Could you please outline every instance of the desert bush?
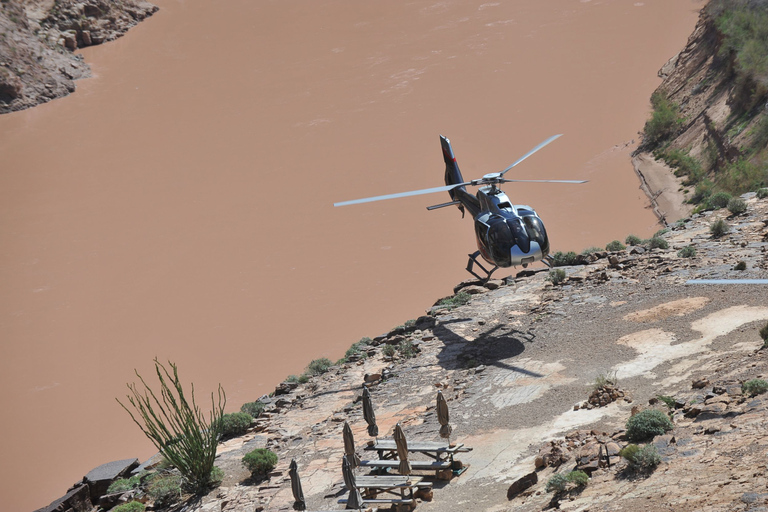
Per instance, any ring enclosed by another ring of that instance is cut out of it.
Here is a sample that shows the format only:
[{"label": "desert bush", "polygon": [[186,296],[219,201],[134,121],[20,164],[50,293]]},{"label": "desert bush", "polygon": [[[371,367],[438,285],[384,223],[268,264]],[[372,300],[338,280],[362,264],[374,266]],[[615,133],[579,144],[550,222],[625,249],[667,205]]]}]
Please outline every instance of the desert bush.
[{"label": "desert bush", "polygon": [[436,305],[439,306],[451,308],[461,306],[467,304],[470,300],[471,296],[468,292],[461,291],[453,296],[444,298],[438,301]]},{"label": "desert bush", "polygon": [[415,357],[417,353],[417,349],[413,344],[411,340],[405,339],[407,340],[402,340],[399,344],[397,348],[403,358],[407,358],[406,359]]},{"label": "desert bush", "polygon": [[768,188],[760,188],[757,192],[757,197],[758,199],[762,199],[768,197]]},{"label": "desert bush", "polygon": [[643,244],[643,240],[635,235],[631,234],[626,237],[625,242],[628,246],[634,246],[641,245]]},{"label": "desert bush", "polygon": [[220,428],[222,440],[240,436],[246,433],[251,424],[252,417],[249,413],[242,412],[224,414],[219,420],[221,424]]},{"label": "desert bush", "polygon": [[720,191],[713,194],[707,199],[707,207],[714,209],[725,208],[728,204],[732,197],[729,193]]},{"label": "desert bush", "polygon": [[742,260],[742,261],[737,262],[735,266],[734,265],[734,270],[738,271],[742,271],[746,270],[747,266],[746,262]]},{"label": "desert bush", "polygon": [[765,345],[768,345],[768,323],[766,323],[766,325],[760,329],[759,333],[764,342]]},{"label": "desert bush", "polygon": [[559,493],[565,491],[569,483],[572,483],[576,486],[581,487],[587,485],[590,477],[584,471],[576,470],[568,473],[569,474],[558,473],[552,476],[548,481],[545,487],[546,492],[552,492]]},{"label": "desert bush", "polygon": [[594,247],[589,247],[584,249],[581,254],[584,255],[588,255],[593,253],[602,252],[603,250],[602,248],[592,246]]},{"label": "desert bush", "polygon": [[595,390],[609,386],[616,386],[618,382],[617,375],[617,371],[609,371],[607,372],[602,372],[598,374],[594,381],[593,388]]},{"label": "desert bush", "polygon": [[665,140],[674,134],[682,124],[682,120],[679,114],[679,106],[668,98],[666,94],[656,92],[651,97],[651,103],[653,110],[651,119],[646,122],[644,129],[645,138],[643,140],[654,146]]},{"label": "desert bush", "polygon": [[618,240],[613,240],[606,245],[606,250],[611,252],[620,251],[626,249],[626,246],[623,244]]},{"label": "desert bush", "polygon": [[553,492],[558,493],[564,491],[568,483],[568,479],[567,476],[561,473],[557,473],[550,478],[547,482],[545,489],[546,492]]},{"label": "desert bush", "polygon": [[661,237],[670,231],[669,228],[662,228],[655,233],[652,238]]},{"label": "desert bush", "polygon": [[762,394],[768,391],[768,382],[762,379],[752,379],[747,381],[742,384],[742,392],[750,396],[754,396]]},{"label": "desert bush", "polygon": [[310,375],[320,375],[326,373],[334,363],[330,359],[326,358],[319,358],[311,361],[307,367],[307,373]]},{"label": "desert bush", "polygon": [[745,201],[739,197],[732,197],[727,204],[727,209],[734,215],[739,215],[743,213],[747,210],[747,206]]},{"label": "desert bush", "polygon": [[[182,494],[181,490],[182,478],[179,474],[167,473],[165,474],[158,474],[150,480],[147,489],[147,493],[154,502],[156,508],[164,508],[174,504],[180,500]],[[210,482],[210,471],[206,478],[206,482]]]},{"label": "desert bush", "polygon": [[714,238],[719,238],[723,236],[730,231],[730,227],[726,221],[722,219],[718,219],[710,225],[710,232]]},{"label": "desert bush", "polygon": [[262,448],[257,448],[245,455],[242,460],[243,465],[251,472],[252,476],[257,478],[266,476],[275,466],[277,464],[278,458],[276,454],[270,450]]},{"label": "desert bush", "polygon": [[556,267],[563,266],[570,266],[575,264],[577,259],[577,254],[572,251],[566,253],[558,251],[552,255],[553,261],[552,265]]},{"label": "desert bush", "polygon": [[667,407],[671,410],[675,409],[676,405],[676,401],[673,397],[664,395],[657,395],[657,399],[664,403]]},{"label": "desert bush", "polygon": [[630,469],[636,471],[650,471],[661,463],[661,458],[656,447],[651,444],[641,447],[635,444],[631,444],[620,450],[620,455],[628,461]]},{"label": "desert bush", "polygon": [[669,245],[667,241],[663,238],[655,236],[648,241],[649,248],[653,249],[655,248],[664,249],[668,249]]},{"label": "desert bush", "polygon": [[[257,401],[246,403],[242,405],[240,411],[249,415],[253,418],[258,418],[265,408],[265,404],[257,400]],[[288,376],[291,377],[295,377],[297,382],[299,379],[294,376]]]},{"label": "desert bush", "polygon": [[687,186],[695,185],[702,180],[704,173],[700,162],[695,158],[689,155],[687,151],[676,149],[669,149],[664,151],[654,152],[654,155],[663,160],[671,167],[675,169],[674,174],[679,177],[685,176],[688,178],[682,183]]},{"label": "desert bush", "polygon": [[346,362],[349,358],[353,356],[357,356],[363,359],[367,357],[367,353],[365,350],[370,341],[370,338],[364,338],[359,341],[353,344],[349,348],[345,353],[344,357],[342,358],[342,362]]},{"label": "desert bush", "polygon": [[190,400],[186,397],[179,379],[176,365],[170,362],[171,372],[155,358],[155,370],[160,383],[160,400],[136,370],[135,372],[145,389],[140,392],[135,383],[127,385],[132,394],[127,396],[128,401],[140,419],[141,423],[123,403],[117,400],[143,432],[168,461],[177,469],[192,492],[201,492],[209,487],[218,441],[221,434],[221,424],[226,398],[223,388],[219,384],[218,391],[218,402],[214,402],[214,394],[210,393],[212,409],[207,418],[195,401],[193,385]]},{"label": "desert bush", "polygon": [[694,246],[690,245],[685,247],[684,247],[678,251],[677,256],[683,258],[692,258],[696,256],[696,249]]},{"label": "desert bush", "polygon": [[546,280],[556,285],[561,283],[565,280],[566,276],[566,272],[562,269],[551,269],[546,279]]},{"label": "desert bush", "polygon": [[653,409],[646,409],[629,418],[626,424],[626,435],[628,439],[633,442],[651,439],[657,435],[661,435],[668,431],[673,429],[674,427],[668,416],[659,410]]},{"label": "desert bush", "polygon": [[385,344],[385,345],[382,349],[382,354],[390,357],[394,356],[397,351],[396,347],[394,345],[390,344]]},{"label": "desert bush", "polygon": [[110,494],[124,492],[139,487],[141,484],[141,478],[139,475],[135,475],[128,478],[121,478],[116,480],[111,483],[107,490],[107,494]]},{"label": "desert bush", "polygon": [[145,512],[145,505],[138,501],[132,501],[117,506],[111,509],[111,512]]}]

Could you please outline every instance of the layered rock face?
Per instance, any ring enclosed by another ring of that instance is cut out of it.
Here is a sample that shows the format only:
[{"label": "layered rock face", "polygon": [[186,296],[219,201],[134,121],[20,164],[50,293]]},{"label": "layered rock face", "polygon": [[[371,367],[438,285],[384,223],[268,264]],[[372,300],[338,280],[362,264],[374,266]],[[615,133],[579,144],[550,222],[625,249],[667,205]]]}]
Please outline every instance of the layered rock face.
[{"label": "layered rock face", "polygon": [[72,52],[78,48],[98,44],[115,39],[142,20],[156,12],[158,8],[146,2],[131,0],[110,1],[102,0],[87,0],[81,3],[70,0],[32,0],[28,2],[17,0],[6,0],[0,3],[0,113],[17,111],[67,95],[75,90],[75,80],[90,76],[90,68],[83,61],[81,56]]}]

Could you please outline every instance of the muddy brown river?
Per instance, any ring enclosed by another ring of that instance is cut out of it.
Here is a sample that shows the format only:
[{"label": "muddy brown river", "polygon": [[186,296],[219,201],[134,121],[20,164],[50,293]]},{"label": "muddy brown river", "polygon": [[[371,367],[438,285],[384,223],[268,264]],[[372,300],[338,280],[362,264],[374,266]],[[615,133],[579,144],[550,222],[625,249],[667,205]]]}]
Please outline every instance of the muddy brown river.
[{"label": "muddy brown river", "polygon": [[200,399],[221,383],[227,391],[229,412],[271,390],[287,374],[299,374],[312,358],[340,358],[351,343],[416,317],[465,277],[466,255],[475,250],[471,222],[452,207],[427,213],[425,206],[449,200],[446,193],[334,209],[336,201],[443,185],[444,168],[438,134],[449,136],[466,179],[501,170],[551,134],[565,135],[506,175],[512,178],[589,179],[586,185],[507,184],[504,189],[515,203],[532,205],[545,221],[554,250],[580,250],[634,233],[646,237],[658,228],[628,160],[649,111],[649,96],[660,81],[656,71],[687,42],[703,2],[688,0],[559,0],[363,2],[359,1],[157,0],[162,10],[117,41],[83,51],[94,72],[72,96],[0,118],[0,302],[2,409],[0,484],[6,510],[30,510],[46,505],[96,465],[110,460],[151,455],[155,450],[115,401],[135,378],[133,369],[151,378],[153,357],[177,362],[184,382],[193,381]]}]

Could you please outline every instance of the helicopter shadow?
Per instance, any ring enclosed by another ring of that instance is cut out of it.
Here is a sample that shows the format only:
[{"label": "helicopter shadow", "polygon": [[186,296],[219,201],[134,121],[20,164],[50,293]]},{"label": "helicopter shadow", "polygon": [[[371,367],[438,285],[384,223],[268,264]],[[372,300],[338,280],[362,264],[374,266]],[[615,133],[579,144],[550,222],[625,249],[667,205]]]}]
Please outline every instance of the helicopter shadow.
[{"label": "helicopter shadow", "polygon": [[502,324],[497,325],[481,333],[473,340],[468,339],[448,328],[449,324],[458,324],[472,322],[471,318],[457,318],[437,323],[431,328],[436,338],[443,342],[444,347],[438,355],[438,362],[444,369],[466,369],[482,365],[493,366],[518,373],[530,377],[541,378],[545,375],[508,363],[508,360],[524,353],[526,343],[533,343],[536,337],[534,333],[521,331]]}]

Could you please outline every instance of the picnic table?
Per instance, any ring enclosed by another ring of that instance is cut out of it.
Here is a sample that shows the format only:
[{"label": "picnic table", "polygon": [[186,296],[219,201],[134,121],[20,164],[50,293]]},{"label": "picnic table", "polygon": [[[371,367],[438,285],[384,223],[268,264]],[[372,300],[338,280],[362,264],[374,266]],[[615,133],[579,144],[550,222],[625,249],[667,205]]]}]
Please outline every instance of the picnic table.
[{"label": "picnic table", "polygon": [[[453,460],[455,454],[459,452],[467,452],[473,450],[462,443],[432,442],[414,442],[408,441],[408,452],[425,454],[436,462],[448,462],[448,468]],[[377,451],[380,460],[393,460],[397,458],[397,448],[394,439],[379,439],[368,444],[364,449],[370,451]],[[412,465],[417,461],[410,461]]]},{"label": "picnic table", "polygon": [[[415,499],[414,492],[420,489],[429,490],[432,486],[432,482],[425,482],[422,476],[378,475],[367,475],[363,476],[355,476],[355,485],[361,493],[364,504],[412,505]],[[338,503],[347,503],[349,499],[341,498]]]}]

